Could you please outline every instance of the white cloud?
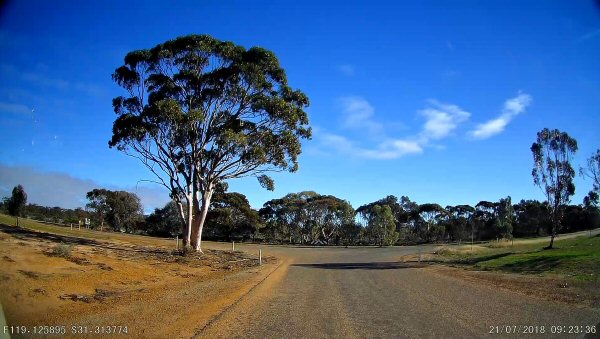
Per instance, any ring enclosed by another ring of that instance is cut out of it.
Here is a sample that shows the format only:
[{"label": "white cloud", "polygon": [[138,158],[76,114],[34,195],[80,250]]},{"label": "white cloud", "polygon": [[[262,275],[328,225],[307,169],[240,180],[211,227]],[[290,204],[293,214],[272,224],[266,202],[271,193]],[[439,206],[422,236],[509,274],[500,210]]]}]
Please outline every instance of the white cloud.
[{"label": "white cloud", "polygon": [[358,129],[365,129],[369,131],[369,133],[376,134],[381,132],[383,127],[382,124],[375,121],[373,119],[375,109],[368,101],[361,97],[344,97],[339,99],[344,115],[343,127]]},{"label": "white cloud", "polygon": [[356,145],[346,137],[334,134],[326,133],[319,138],[326,147],[333,149],[342,154],[361,158],[387,160],[388,159],[395,159],[407,155],[421,153],[424,151],[417,141],[398,139],[390,139],[378,144],[375,148],[369,148],[361,147]]},{"label": "white cloud", "polygon": [[337,67],[338,71],[339,71],[344,75],[349,77],[354,76],[355,72],[354,66],[353,66],[349,64],[342,64]]},{"label": "white cloud", "polygon": [[418,133],[408,137],[390,137],[385,134],[384,125],[374,120],[375,109],[368,101],[360,97],[345,97],[338,100],[343,107],[344,119],[341,127],[348,128],[366,129],[370,132],[367,136],[372,146],[363,147],[344,136],[315,130],[315,137],[321,141],[321,145],[342,154],[362,158],[386,160],[399,158],[407,155],[424,153],[424,147],[433,147],[437,149],[443,149],[443,145],[433,145],[431,141],[440,140],[450,136],[459,125],[469,119],[471,114],[462,109],[457,105],[442,103],[435,100],[428,100],[428,107],[418,112],[427,119]]},{"label": "white cloud", "polygon": [[427,141],[431,139],[434,140],[438,140],[448,136],[457,128],[459,124],[469,119],[471,114],[468,112],[455,105],[441,103],[435,100],[430,100],[428,105],[432,106],[422,110],[419,113],[424,116],[427,120],[424,125],[421,134],[421,138]]},{"label": "white cloud", "polygon": [[469,135],[476,139],[486,139],[495,135],[502,133],[514,117],[526,111],[527,107],[531,104],[532,100],[531,95],[524,93],[519,93],[516,97],[506,100],[502,112],[500,116],[481,124],[477,125],[475,129],[469,132]]}]

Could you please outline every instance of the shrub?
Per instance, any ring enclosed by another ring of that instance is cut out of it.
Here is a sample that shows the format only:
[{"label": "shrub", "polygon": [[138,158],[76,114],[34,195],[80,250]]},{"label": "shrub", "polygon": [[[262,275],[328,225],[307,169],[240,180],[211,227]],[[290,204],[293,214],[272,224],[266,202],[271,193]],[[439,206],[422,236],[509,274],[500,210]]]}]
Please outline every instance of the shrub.
[{"label": "shrub", "polygon": [[71,256],[71,254],[73,247],[72,245],[62,243],[57,245],[51,250],[50,254],[53,256],[61,257],[66,258]]}]

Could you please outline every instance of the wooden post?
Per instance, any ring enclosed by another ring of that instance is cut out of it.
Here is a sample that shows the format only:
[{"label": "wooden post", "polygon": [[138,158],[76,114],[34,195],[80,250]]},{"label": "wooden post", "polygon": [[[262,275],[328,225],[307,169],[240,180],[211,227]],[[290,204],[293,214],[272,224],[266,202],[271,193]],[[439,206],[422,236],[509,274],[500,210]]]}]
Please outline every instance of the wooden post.
[{"label": "wooden post", "polygon": [[235,252],[235,243],[236,242],[232,241],[232,252]]},{"label": "wooden post", "polygon": [[178,235],[176,235],[176,250],[178,250],[179,241],[178,240]]},{"label": "wooden post", "polygon": [[263,250],[259,249],[259,266],[263,265],[262,264],[262,251]]}]

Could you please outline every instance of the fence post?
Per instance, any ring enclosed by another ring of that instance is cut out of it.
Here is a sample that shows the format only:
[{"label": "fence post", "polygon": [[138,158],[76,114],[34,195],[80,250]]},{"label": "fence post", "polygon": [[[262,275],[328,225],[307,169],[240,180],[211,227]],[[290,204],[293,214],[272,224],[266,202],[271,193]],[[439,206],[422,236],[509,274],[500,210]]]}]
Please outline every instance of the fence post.
[{"label": "fence post", "polygon": [[235,241],[232,241],[232,252],[235,252]]},{"label": "fence post", "polygon": [[178,250],[179,241],[178,240],[178,235],[176,235],[176,250]]},{"label": "fence post", "polygon": [[259,266],[263,265],[262,264],[262,251],[263,250],[259,249]]}]

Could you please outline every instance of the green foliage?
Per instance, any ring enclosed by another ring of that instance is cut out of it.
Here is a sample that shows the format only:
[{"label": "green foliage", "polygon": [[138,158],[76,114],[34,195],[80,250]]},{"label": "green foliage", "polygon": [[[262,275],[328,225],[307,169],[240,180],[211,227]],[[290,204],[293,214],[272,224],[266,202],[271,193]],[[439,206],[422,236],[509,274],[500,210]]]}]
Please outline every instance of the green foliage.
[{"label": "green foliage", "polygon": [[508,197],[500,200],[497,206],[496,217],[495,225],[498,231],[498,234],[503,238],[509,239],[512,238],[514,218],[514,209],[511,201],[511,197],[509,195]]},{"label": "green foliage", "polygon": [[597,149],[595,153],[587,159],[585,167],[580,167],[580,174],[584,177],[586,177],[592,180],[593,187],[593,191],[600,192],[600,149]]},{"label": "green foliage", "polygon": [[58,257],[61,257],[66,258],[70,257],[73,249],[73,246],[68,244],[61,243],[54,246],[50,252],[50,255]]},{"label": "green foliage", "polygon": [[11,197],[8,201],[7,208],[10,215],[19,217],[23,215],[23,210],[27,201],[27,195],[22,185],[18,185],[13,188]]},{"label": "green foliage", "polygon": [[310,102],[304,93],[289,86],[285,72],[274,53],[261,47],[246,48],[227,41],[220,41],[207,35],[188,35],[164,42],[150,49],[130,52],[125,58],[125,64],[114,71],[113,80],[129,94],[112,99],[114,110],[118,116],[113,125],[113,134],[108,146],[136,155],[168,190],[177,203],[189,205],[192,210],[188,217],[194,230],[186,230],[186,240],[192,232],[197,235],[194,246],[198,250],[200,237],[204,221],[203,216],[207,210],[216,185],[230,179],[255,175],[263,187],[272,190],[275,183],[264,172],[286,170],[294,172],[298,169],[298,157],[301,152],[301,139],[310,139],[311,133],[305,109]]},{"label": "green foliage", "polygon": [[235,192],[227,192],[221,190],[215,193],[211,207],[208,213],[207,222],[205,232],[207,237],[214,239],[218,239],[230,241],[234,239],[252,239],[262,225],[262,221],[257,211],[252,209],[245,195]]},{"label": "green foliage", "polygon": [[[348,241],[348,232],[356,230],[353,226],[355,213],[351,205],[346,201],[333,196],[325,196],[312,191],[296,193],[291,193],[280,199],[274,199],[265,203],[263,208],[259,212],[267,223],[267,233],[275,240],[283,241],[285,237],[291,242],[301,243],[324,244],[339,243],[343,237]],[[342,229],[343,225],[345,233],[342,237]]]},{"label": "green foliage", "polygon": [[156,208],[155,211],[146,218],[145,229],[146,233],[153,236],[174,237],[182,233],[183,231],[184,220],[182,218],[178,207],[174,201],[170,201],[162,208]]},{"label": "green foliage", "polygon": [[537,134],[537,141],[531,145],[534,161],[534,166],[532,172],[533,179],[535,184],[540,187],[546,196],[551,211],[552,227],[552,237],[549,247],[551,248],[554,240],[554,236],[560,231],[562,215],[562,211],[561,206],[568,204],[570,198],[575,192],[575,186],[573,182],[575,172],[571,164],[571,159],[578,148],[576,140],[572,138],[567,134],[556,129],[552,130],[545,128]]},{"label": "green foliage", "polygon": [[112,191],[104,189],[95,189],[87,193],[86,197],[90,202],[86,205],[89,209],[93,210],[96,217],[96,221],[103,227],[105,221],[109,223],[115,231],[135,232],[143,219],[142,216],[143,214],[141,202],[139,198],[136,194],[124,191]]},{"label": "green foliage", "polygon": [[388,205],[380,206],[376,204],[373,208],[372,216],[368,223],[367,230],[380,246],[390,246],[395,244],[399,237],[399,233],[396,230],[395,219],[391,209]]}]

